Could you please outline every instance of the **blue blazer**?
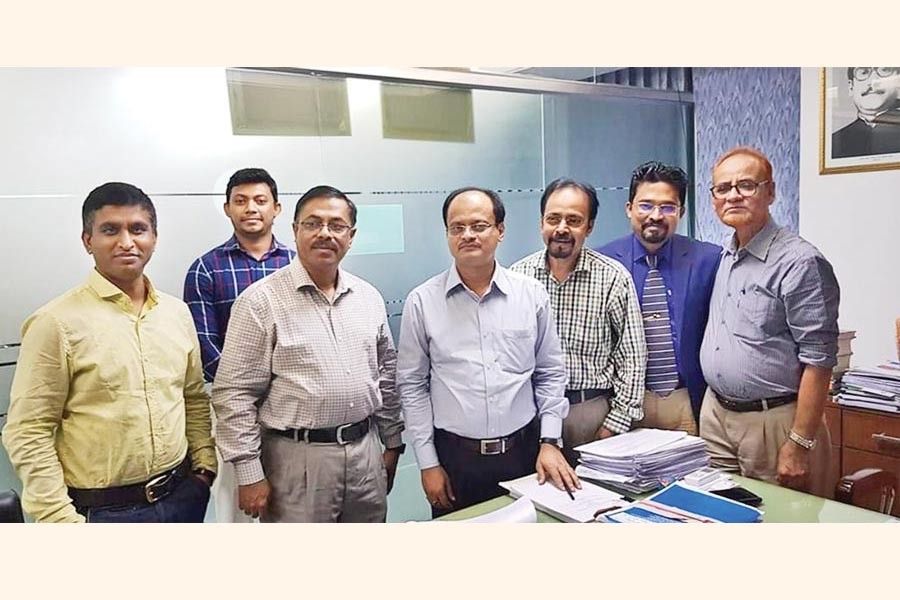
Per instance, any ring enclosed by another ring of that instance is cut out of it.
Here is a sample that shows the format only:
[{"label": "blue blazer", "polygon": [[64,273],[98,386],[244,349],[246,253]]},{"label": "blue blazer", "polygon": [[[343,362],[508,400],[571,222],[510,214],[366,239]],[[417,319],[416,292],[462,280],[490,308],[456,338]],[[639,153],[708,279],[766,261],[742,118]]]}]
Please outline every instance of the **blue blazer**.
[{"label": "blue blazer", "polygon": [[[670,317],[672,321],[673,339],[679,372],[689,392],[695,417],[699,418],[700,405],[706,388],[700,365],[700,350],[709,313],[709,303],[716,274],[721,257],[722,247],[710,243],[698,241],[676,234],[658,253],[665,258],[659,261],[659,269],[666,285],[672,292],[668,297]],[[647,252],[633,233],[596,249],[601,253],[621,262],[631,273],[639,298],[641,298],[648,267],[644,258]]]}]

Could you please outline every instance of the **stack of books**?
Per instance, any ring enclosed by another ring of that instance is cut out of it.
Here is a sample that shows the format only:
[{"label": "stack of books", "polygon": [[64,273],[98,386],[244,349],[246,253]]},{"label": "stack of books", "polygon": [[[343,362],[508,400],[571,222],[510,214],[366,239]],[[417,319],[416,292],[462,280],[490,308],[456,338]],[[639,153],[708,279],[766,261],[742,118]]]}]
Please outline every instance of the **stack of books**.
[{"label": "stack of books", "polygon": [[900,361],[890,361],[875,367],[855,367],[848,370],[837,385],[837,393],[836,398],[838,403],[845,406],[896,413],[900,412]]},{"label": "stack of books", "polygon": [[701,438],[679,431],[640,428],[602,440],[598,440],[575,448],[580,453],[579,464],[575,469],[578,476],[633,493],[642,493],[658,489],[690,473],[708,465],[708,457],[705,450],[705,443]]},{"label": "stack of books", "polygon": [[833,379],[839,379],[850,367],[850,359],[852,355],[852,341],[856,336],[856,332],[852,330],[843,330],[839,332],[838,343],[837,364],[833,370]]}]

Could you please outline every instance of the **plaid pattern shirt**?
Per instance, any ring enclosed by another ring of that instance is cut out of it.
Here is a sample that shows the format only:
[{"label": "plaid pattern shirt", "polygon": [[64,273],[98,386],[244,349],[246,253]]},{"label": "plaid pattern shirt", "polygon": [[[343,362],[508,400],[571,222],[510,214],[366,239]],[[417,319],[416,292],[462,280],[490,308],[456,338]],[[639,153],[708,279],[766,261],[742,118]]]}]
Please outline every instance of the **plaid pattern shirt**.
[{"label": "plaid pattern shirt", "polygon": [[544,285],[549,293],[558,331],[565,353],[570,390],[612,388],[611,410],[603,425],[612,432],[621,433],[629,430],[633,421],[643,418],[644,383],[647,354],[641,310],[631,275],[620,263],[584,247],[573,271],[564,282],[559,283],[553,278],[546,260],[546,250],[539,251],[520,260],[510,269],[533,277]]},{"label": "plaid pattern shirt", "polygon": [[340,269],[334,296],[330,301],[318,288],[297,258],[288,267],[252,285],[236,300],[218,372],[213,385],[212,400],[216,413],[217,443],[225,460],[234,463],[238,485],[252,484],[265,478],[260,458],[262,429],[323,428],[357,422],[373,415],[381,439],[387,449],[400,446],[403,427],[400,402],[395,386],[396,354],[388,325],[383,298],[374,286]]},{"label": "plaid pattern shirt", "polygon": [[204,254],[191,265],[185,278],[183,299],[190,309],[200,341],[204,378],[211,382],[216,375],[233,303],[239,294],[253,283],[287,265],[295,255],[294,251],[273,238],[273,246],[258,260],[246,252],[239,244],[236,236],[232,235],[228,241]]}]

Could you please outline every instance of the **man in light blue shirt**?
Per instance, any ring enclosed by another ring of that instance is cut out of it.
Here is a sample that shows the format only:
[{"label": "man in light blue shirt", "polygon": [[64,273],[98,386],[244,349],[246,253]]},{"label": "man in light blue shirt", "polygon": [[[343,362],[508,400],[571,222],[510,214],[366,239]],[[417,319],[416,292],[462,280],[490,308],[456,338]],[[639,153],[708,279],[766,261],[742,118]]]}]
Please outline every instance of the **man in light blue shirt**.
[{"label": "man in light blue shirt", "polygon": [[505,209],[497,193],[479,188],[462,188],[451,193],[443,204],[443,216],[455,265],[412,290],[405,304],[400,333],[397,382],[407,426],[421,472],[424,491],[435,517],[506,493],[497,483],[536,471],[540,482],[550,480],[557,488],[575,489],[581,485],[560,451],[562,422],[568,412],[564,355],[554,325],[548,294],[537,280],[506,270],[495,262],[495,249],[503,238]]}]

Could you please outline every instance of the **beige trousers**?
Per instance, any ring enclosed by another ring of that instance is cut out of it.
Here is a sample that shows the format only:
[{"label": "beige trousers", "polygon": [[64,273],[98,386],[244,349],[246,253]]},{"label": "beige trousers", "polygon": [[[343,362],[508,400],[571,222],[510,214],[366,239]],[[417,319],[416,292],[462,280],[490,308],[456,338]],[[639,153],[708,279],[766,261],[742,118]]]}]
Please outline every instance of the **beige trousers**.
[{"label": "beige trousers", "polygon": [[684,431],[691,435],[697,435],[697,425],[692,410],[690,396],[687,388],[678,388],[664,398],[649,390],[645,391],[643,403],[644,418],[634,423],[633,428],[641,427]]},{"label": "beige trousers", "polygon": [[[776,484],[778,451],[788,439],[788,434],[792,426],[797,406],[796,402],[762,411],[746,412],[729,411],[721,405],[708,388],[701,407],[700,422],[700,435],[706,442],[711,466]],[[821,496],[830,496],[828,481],[831,439],[823,419],[815,438],[817,442],[816,447],[810,451],[810,477],[807,492]]]},{"label": "beige trousers", "polygon": [[263,433],[261,458],[264,470],[271,487],[268,510],[260,520],[264,522],[385,522],[387,509],[387,476],[375,427],[373,425],[364,438],[345,445],[297,442],[276,434]]}]

